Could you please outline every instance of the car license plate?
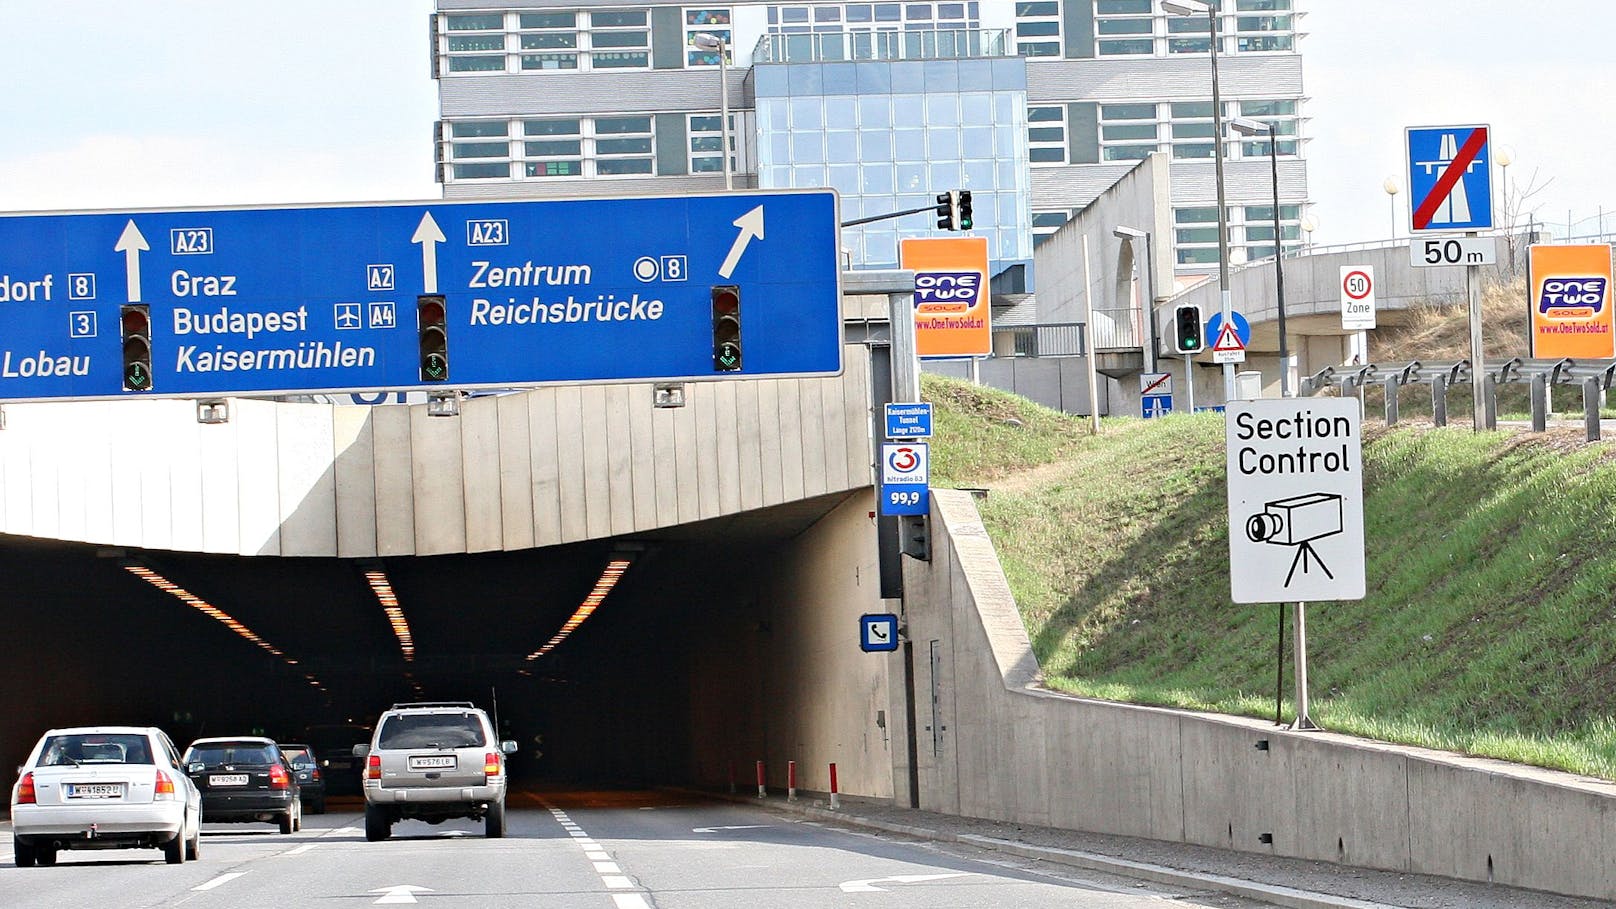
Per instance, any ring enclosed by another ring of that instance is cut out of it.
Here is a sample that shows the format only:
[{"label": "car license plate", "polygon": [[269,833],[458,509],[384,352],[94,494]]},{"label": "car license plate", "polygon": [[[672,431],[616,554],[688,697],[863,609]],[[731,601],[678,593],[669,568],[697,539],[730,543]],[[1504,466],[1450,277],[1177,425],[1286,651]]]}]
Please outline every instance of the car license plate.
[{"label": "car license plate", "polygon": [[434,756],[411,756],[408,760],[408,767],[412,770],[431,770],[454,769],[456,765],[456,757],[452,755],[438,755]]},{"label": "car license plate", "polygon": [[123,794],[123,784],[84,784],[69,784],[68,798],[103,799],[121,798]]},{"label": "car license plate", "polygon": [[211,786],[245,786],[249,780],[248,774],[214,774],[209,777],[209,782]]}]

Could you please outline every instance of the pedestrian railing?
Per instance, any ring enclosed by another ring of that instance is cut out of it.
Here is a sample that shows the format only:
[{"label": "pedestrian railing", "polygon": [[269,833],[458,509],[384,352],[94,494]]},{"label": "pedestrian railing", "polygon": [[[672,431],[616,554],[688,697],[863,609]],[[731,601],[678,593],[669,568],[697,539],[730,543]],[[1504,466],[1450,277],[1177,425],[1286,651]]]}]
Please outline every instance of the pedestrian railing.
[{"label": "pedestrian railing", "polygon": [[[1547,427],[1551,386],[1581,385],[1587,440],[1600,439],[1600,408],[1616,374],[1616,359],[1528,359],[1519,357],[1484,361],[1482,375],[1484,426],[1489,429],[1497,428],[1497,386],[1504,384],[1520,383],[1529,385],[1532,429],[1541,432]],[[1310,396],[1334,385],[1344,395],[1355,395],[1362,401],[1365,388],[1378,385],[1385,390],[1385,419],[1388,427],[1399,422],[1399,394],[1404,385],[1429,385],[1433,422],[1439,426],[1447,425],[1447,394],[1454,386],[1474,383],[1469,359],[1450,363],[1426,364],[1415,360],[1405,364],[1350,365],[1327,367],[1301,381],[1301,394]]]}]

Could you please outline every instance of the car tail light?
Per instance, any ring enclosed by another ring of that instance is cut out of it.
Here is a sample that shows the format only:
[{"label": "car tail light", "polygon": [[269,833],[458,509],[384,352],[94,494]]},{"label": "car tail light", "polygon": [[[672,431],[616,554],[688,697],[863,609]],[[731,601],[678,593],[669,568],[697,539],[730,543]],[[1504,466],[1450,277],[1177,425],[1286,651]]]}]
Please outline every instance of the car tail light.
[{"label": "car tail light", "polygon": [[321,774],[318,768],[310,767],[310,773],[311,779],[317,781],[321,779]]},{"label": "car tail light", "polygon": [[36,795],[33,777],[31,772],[23,774],[18,783],[15,800],[15,804],[36,804]]},{"label": "car tail light", "polygon": [[176,795],[176,789],[173,781],[163,770],[157,770],[155,780],[154,799],[160,799],[173,800]]},{"label": "car tail light", "polygon": [[367,762],[366,777],[369,779],[381,779],[382,775],[381,764],[381,758],[377,755],[373,754],[368,757]]},{"label": "car tail light", "polygon": [[497,752],[487,752],[485,758],[485,766],[484,771],[486,776],[499,776],[502,770],[501,763],[501,755]]},{"label": "car tail light", "polygon": [[272,764],[269,769],[269,778],[270,788],[276,790],[287,789],[289,786],[289,776],[285,768],[278,764]]}]

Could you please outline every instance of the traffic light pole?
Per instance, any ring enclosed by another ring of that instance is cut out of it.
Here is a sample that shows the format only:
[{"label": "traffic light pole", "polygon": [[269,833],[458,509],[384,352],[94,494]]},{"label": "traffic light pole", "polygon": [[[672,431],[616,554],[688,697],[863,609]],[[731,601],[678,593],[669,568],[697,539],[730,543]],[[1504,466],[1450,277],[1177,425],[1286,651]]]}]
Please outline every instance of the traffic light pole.
[{"label": "traffic light pole", "polygon": [[870,216],[853,220],[841,222],[842,227],[854,226],[875,221],[891,219],[916,214],[936,211],[936,205],[930,205],[922,207]]}]

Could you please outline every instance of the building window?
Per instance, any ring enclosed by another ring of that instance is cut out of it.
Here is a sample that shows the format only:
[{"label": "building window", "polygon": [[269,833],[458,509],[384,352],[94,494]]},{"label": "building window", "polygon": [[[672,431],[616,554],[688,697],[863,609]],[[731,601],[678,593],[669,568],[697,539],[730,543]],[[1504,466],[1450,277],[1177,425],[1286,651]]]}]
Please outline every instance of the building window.
[{"label": "building window", "polygon": [[1048,106],[1029,106],[1028,114],[1029,164],[1063,164],[1067,162],[1066,123],[1066,109],[1064,105]]},{"label": "building window", "polygon": [[505,34],[503,13],[468,15],[450,15],[445,17],[445,45],[448,56],[448,72],[503,72],[505,68]]},{"label": "building window", "polygon": [[[1276,153],[1280,156],[1295,156],[1299,154],[1299,148],[1297,112],[1298,103],[1295,99],[1283,100],[1248,100],[1239,102],[1240,116],[1270,124],[1278,137]],[[1239,145],[1243,157],[1266,157],[1269,153],[1269,139],[1265,137],[1250,137],[1242,140]]]},{"label": "building window", "polygon": [[717,67],[720,63],[720,49],[711,50],[698,48],[695,41],[696,36],[704,33],[713,34],[723,41],[722,52],[727,56],[726,63],[733,62],[731,22],[731,11],[727,8],[685,9],[687,67]]},{"label": "building window", "polygon": [[444,33],[441,51],[447,58],[447,73],[474,73],[555,70],[650,68],[649,12],[645,9],[584,12],[569,10],[535,10],[512,13],[443,14]]},{"label": "building window", "polygon": [[1033,212],[1031,218],[1033,234],[1033,243],[1035,248],[1048,240],[1065,224],[1070,220],[1071,212],[1064,210],[1053,211]]},{"label": "building window", "polygon": [[648,116],[598,117],[594,119],[594,152],[596,173],[601,176],[648,175],[654,173],[654,140],[652,130],[652,118]]},{"label": "building window", "polygon": [[452,124],[449,132],[448,159],[453,177],[458,180],[487,179],[510,180],[510,144],[507,138],[508,127],[506,120],[492,121],[471,121]]},{"label": "building window", "polygon": [[1153,103],[1101,104],[1099,113],[1101,154],[1102,161],[1123,161],[1142,160],[1159,148],[1159,130],[1157,122],[1157,106]]},{"label": "building window", "polygon": [[523,13],[518,15],[520,55],[520,68],[525,71],[536,70],[574,70],[579,68],[580,35],[576,12],[547,12]]},{"label": "building window", "polygon": [[723,169],[723,136],[721,115],[691,115],[688,119],[688,132],[690,149],[689,168],[690,173],[721,173]]},{"label": "building window", "polygon": [[1061,15],[1058,0],[1034,0],[1034,2],[1017,2],[1016,7],[1016,35],[1018,54],[1030,58],[1063,56],[1063,43],[1061,39]]},{"label": "building window", "polygon": [[1258,52],[1289,51],[1294,48],[1294,25],[1290,0],[1237,0],[1236,13],[1270,13],[1266,15],[1236,15],[1235,20],[1236,48],[1241,52]]},{"label": "building window", "polygon": [[1199,16],[1175,16],[1167,17],[1167,49],[1169,54],[1183,54],[1188,53],[1209,54],[1211,49],[1210,24],[1207,19]]},{"label": "building window", "polygon": [[1097,0],[1095,11],[1096,50],[1099,56],[1150,55],[1154,53],[1154,21],[1153,0]]},{"label": "building window", "polygon": [[524,177],[534,179],[565,177],[578,177],[583,175],[583,152],[582,121],[576,118],[565,119],[527,120],[522,123],[524,158]]}]

